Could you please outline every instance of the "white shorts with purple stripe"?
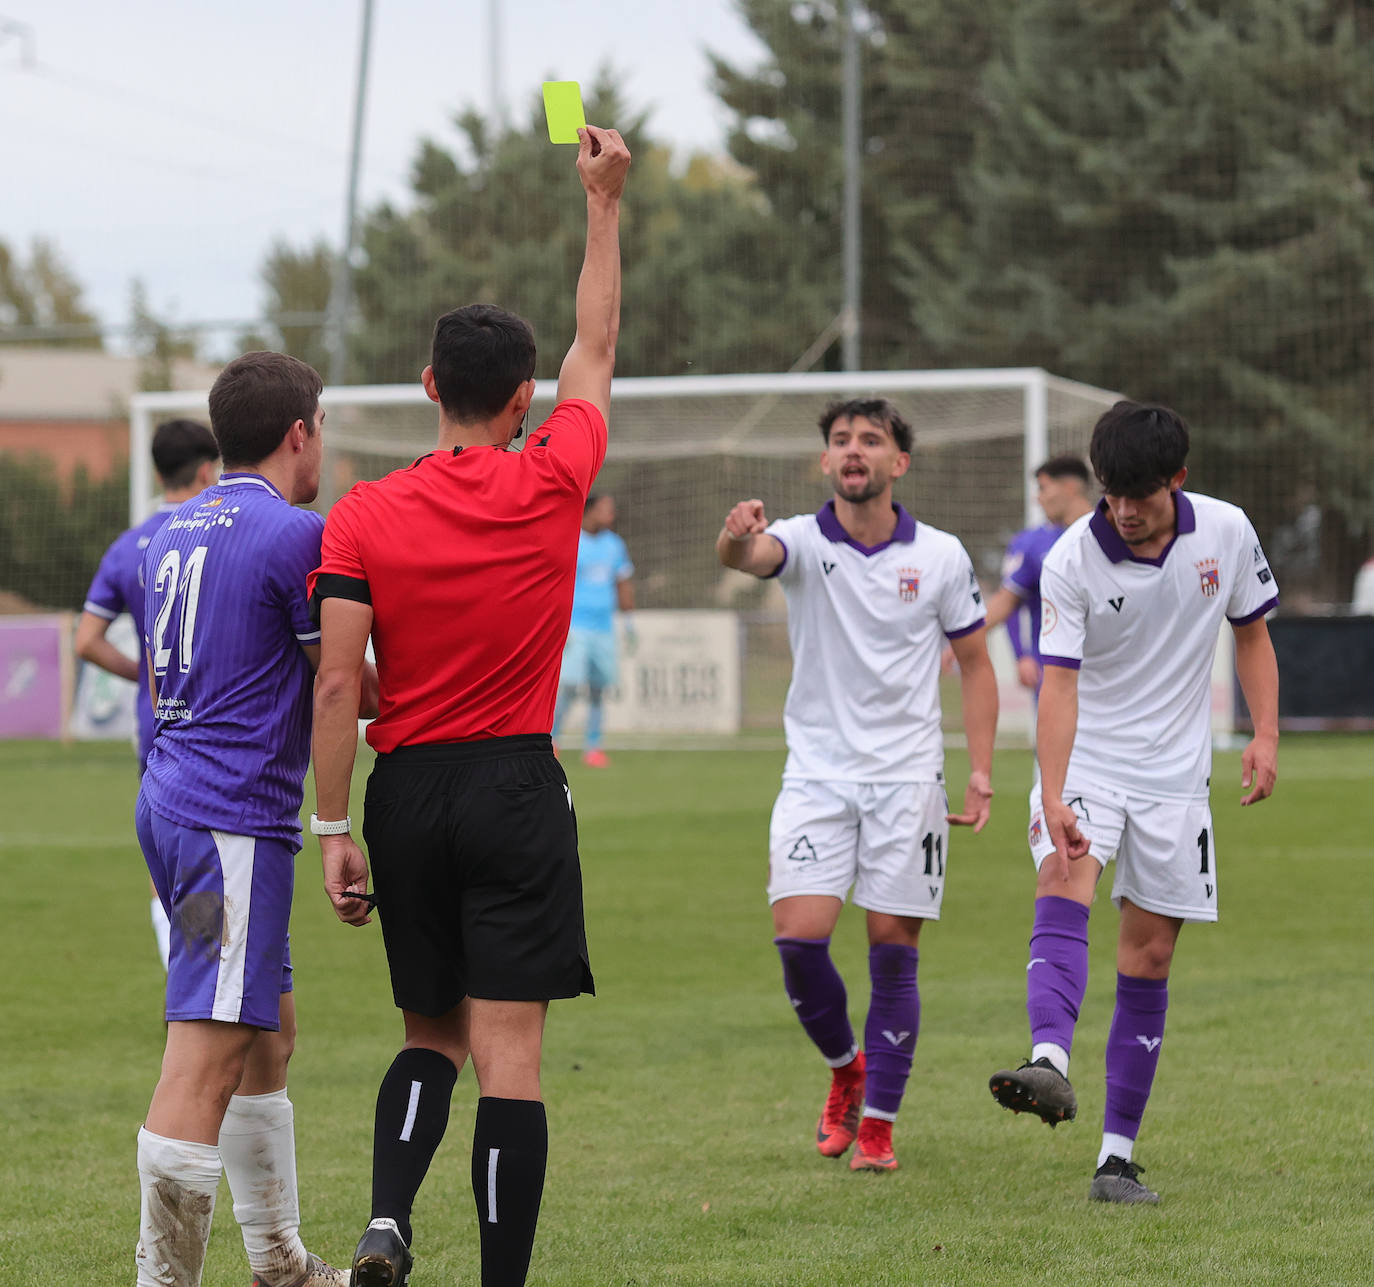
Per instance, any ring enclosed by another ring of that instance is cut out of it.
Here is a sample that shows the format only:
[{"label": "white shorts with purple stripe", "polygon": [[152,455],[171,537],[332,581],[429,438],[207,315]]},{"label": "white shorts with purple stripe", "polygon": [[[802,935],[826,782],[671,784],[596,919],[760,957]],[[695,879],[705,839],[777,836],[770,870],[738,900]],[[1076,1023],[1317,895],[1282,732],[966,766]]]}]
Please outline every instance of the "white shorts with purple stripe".
[{"label": "white shorts with purple stripe", "polygon": [[141,791],[136,806],[136,830],[154,885],[172,924],[165,1013],[167,1021],[214,1020],[279,1030],[280,995],[292,988],[288,930],[294,879],[294,849],[286,841],[192,828],[168,820],[152,810]]}]

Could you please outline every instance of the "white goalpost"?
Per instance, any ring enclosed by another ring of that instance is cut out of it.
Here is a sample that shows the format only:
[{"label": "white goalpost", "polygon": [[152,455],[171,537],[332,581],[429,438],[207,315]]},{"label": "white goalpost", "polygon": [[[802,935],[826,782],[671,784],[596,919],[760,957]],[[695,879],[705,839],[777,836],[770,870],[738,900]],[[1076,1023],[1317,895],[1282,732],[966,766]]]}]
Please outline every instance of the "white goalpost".
[{"label": "white goalpost", "polygon": [[[1041,522],[1032,470],[1046,457],[1071,451],[1085,456],[1092,424],[1119,395],[1031,368],[628,378],[613,383],[609,451],[595,489],[616,496],[619,528],[636,565],[637,649],[623,660],[621,682],[607,708],[606,733],[623,744],[709,744],[723,737],[776,740],[789,669],[784,610],[777,586],[719,568],[712,547],[725,513],[736,500],[759,496],[771,517],[816,510],[830,493],[819,471],[818,415],[830,400],[852,397],[888,397],[916,430],[912,469],[896,486],[897,498],[921,520],[954,532],[965,543],[988,592],[996,588],[1004,545],[1018,529]],[[325,464],[318,509],[326,508],[354,482],[404,466],[433,447],[436,413],[417,384],[326,388]],[[147,445],[156,422],[174,415],[207,417],[204,393],[137,394],[131,406],[131,519],[144,514],[156,494]],[[1004,631],[989,638],[1004,697],[999,741],[1025,745],[1030,699],[1017,685]],[[553,406],[554,381],[539,385],[529,423],[537,426]],[[958,737],[958,700],[947,702],[947,728]]]}]

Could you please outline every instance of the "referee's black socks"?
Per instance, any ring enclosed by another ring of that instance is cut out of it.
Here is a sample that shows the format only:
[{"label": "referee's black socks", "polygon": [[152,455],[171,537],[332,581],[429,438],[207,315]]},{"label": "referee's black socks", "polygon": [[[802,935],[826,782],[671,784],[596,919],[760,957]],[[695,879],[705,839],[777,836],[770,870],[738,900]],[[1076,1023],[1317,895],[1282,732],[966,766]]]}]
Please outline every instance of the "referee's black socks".
[{"label": "referee's black socks", "polygon": [[547,1123],[544,1105],[541,1101],[481,1097],[478,1102],[472,1157],[472,1180],[481,1236],[482,1287],[521,1287],[525,1282],[539,1213],[547,1158]]},{"label": "referee's black socks", "polygon": [[401,1049],[383,1079],[378,1093],[375,1122],[371,1219],[388,1218],[393,1219],[408,1246],[412,1237],[410,1218],[415,1197],[446,1129],[457,1071],[449,1057],[427,1048]]}]

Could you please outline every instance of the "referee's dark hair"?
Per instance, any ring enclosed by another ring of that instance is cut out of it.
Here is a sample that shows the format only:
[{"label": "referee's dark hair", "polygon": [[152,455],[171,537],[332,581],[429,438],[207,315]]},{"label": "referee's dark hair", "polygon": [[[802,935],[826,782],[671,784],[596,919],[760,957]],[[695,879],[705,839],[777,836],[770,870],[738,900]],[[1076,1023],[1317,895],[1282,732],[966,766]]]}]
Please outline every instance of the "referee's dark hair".
[{"label": "referee's dark hair", "polygon": [[314,433],[314,418],[324,383],[313,367],[291,356],[271,351],[256,351],[241,355],[223,368],[208,395],[211,424],[226,469],[255,465],[275,452],[296,420],[303,420],[309,434]]},{"label": "referee's dark hair", "polygon": [[215,439],[209,428],[198,422],[187,419],[174,419],[158,424],[152,437],[151,452],[154,466],[165,488],[169,490],[181,489],[192,483],[202,464],[219,459],[220,451]]},{"label": "referee's dark hair", "polygon": [[912,428],[902,417],[893,403],[885,398],[839,400],[826,406],[818,422],[823,440],[828,444],[830,430],[836,419],[866,419],[887,429],[901,452],[909,454],[912,449],[914,437]]},{"label": "referee's dark hair", "polygon": [[1079,480],[1085,492],[1091,484],[1092,476],[1088,466],[1081,457],[1073,454],[1067,454],[1049,458],[1034,471],[1034,476],[1038,478],[1042,475],[1057,480],[1071,477]]},{"label": "referee's dark hair", "polygon": [[1165,406],[1120,400],[1100,417],[1093,430],[1089,455],[1096,475],[1108,495],[1138,499],[1159,491],[1184,467],[1190,444],[1188,426],[1181,416]]},{"label": "referee's dark hair", "polygon": [[443,410],[452,419],[464,424],[493,417],[504,409],[520,385],[534,377],[536,354],[534,335],[528,323],[516,315],[493,305],[475,304],[450,311],[437,319],[433,335],[431,363],[435,387]]}]

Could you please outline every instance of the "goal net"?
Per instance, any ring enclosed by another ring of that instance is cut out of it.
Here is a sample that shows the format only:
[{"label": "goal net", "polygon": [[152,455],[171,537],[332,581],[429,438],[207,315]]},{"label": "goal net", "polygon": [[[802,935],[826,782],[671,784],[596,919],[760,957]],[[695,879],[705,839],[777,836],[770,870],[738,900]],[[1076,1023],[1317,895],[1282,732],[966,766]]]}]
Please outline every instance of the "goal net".
[{"label": "goal net", "polygon": [[[820,471],[819,412],[833,398],[889,397],[915,429],[912,469],[894,487],[898,500],[921,520],[960,536],[988,592],[996,587],[1005,544],[1019,528],[1043,521],[1035,504],[1033,469],[1050,454],[1085,453],[1092,424],[1118,395],[1031,369],[625,378],[613,386],[609,452],[595,489],[616,497],[619,530],[635,563],[636,644],[607,707],[606,732],[630,744],[731,735],[777,738],[790,667],[785,610],[778,586],[720,568],[713,547],[727,510],[738,500],[759,497],[771,518],[816,510],[832,493]],[[418,385],[327,389],[322,400],[327,413],[325,465],[318,507],[324,510],[355,481],[381,476],[433,448],[437,414]],[[156,393],[134,399],[130,507],[140,515],[154,496],[146,442],[154,424],[172,414],[205,415],[204,397]],[[1029,698],[1015,683],[1004,631],[989,639],[1002,681],[1001,740],[1025,744]],[[536,425],[553,409],[552,383],[538,389],[529,424]],[[959,731],[957,683],[945,700],[947,728]],[[568,731],[575,741],[577,708]]]}]

